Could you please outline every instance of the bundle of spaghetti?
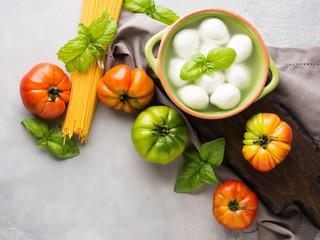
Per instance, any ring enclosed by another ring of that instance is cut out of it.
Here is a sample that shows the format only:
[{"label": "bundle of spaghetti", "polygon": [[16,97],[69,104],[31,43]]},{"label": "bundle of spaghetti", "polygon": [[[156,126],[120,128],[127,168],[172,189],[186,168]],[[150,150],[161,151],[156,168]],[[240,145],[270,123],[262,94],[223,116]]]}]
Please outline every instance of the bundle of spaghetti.
[{"label": "bundle of spaghetti", "polygon": [[[97,86],[99,79],[104,75],[104,69],[100,68],[96,60],[86,73],[75,72],[71,73],[71,92],[68,106],[61,120],[62,130],[63,135],[70,138],[75,134],[77,134],[82,143],[87,141],[90,129],[97,103]],[[81,16],[81,23],[87,26],[95,19],[101,16],[106,8],[111,16],[118,20],[122,4],[122,0],[83,0]]]}]

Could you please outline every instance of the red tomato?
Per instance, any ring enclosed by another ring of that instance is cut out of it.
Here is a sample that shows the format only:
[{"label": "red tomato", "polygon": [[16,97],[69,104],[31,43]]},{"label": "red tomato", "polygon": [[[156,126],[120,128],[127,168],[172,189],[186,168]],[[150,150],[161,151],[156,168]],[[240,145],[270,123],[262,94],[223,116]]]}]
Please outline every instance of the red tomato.
[{"label": "red tomato", "polygon": [[290,126],[286,123],[280,120],[280,119],[276,114],[268,113],[259,113],[247,121],[246,126],[246,132],[244,135],[244,145],[242,151],[244,158],[249,161],[252,166],[256,169],[264,172],[272,170],[275,166],[284,160],[287,156],[291,149],[290,145],[292,141],[292,130]]},{"label": "red tomato", "polygon": [[243,183],[236,180],[230,180],[225,182],[218,186],[214,193],[213,208],[213,214],[218,222],[220,224],[225,227],[229,229],[236,230],[241,230],[249,228],[253,223],[255,219],[257,213],[258,205],[258,199],[254,192],[253,192]]},{"label": "red tomato", "polygon": [[100,79],[98,85],[98,96],[101,102],[106,105],[114,108],[119,110],[122,109],[127,112],[132,112],[135,108],[140,109],[144,109],[151,100],[154,94],[154,84],[152,79],[141,69],[137,68],[132,71],[130,69],[127,65],[119,65],[114,67],[107,71],[103,78]]},{"label": "red tomato", "polygon": [[66,104],[69,100],[70,92],[70,82],[68,76],[64,73],[62,69],[57,66],[53,64],[47,63],[40,63],[33,67],[22,79],[20,85],[20,93],[22,101],[26,109],[42,118],[49,119],[55,118],[61,115],[65,110]]}]

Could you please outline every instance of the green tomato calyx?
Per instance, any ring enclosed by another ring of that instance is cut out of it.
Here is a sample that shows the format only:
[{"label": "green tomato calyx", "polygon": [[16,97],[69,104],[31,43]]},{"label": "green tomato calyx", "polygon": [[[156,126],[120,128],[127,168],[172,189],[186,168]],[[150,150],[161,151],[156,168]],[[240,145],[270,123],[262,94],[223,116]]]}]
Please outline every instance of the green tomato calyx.
[{"label": "green tomato calyx", "polygon": [[277,137],[271,136],[262,135],[259,140],[252,142],[255,144],[259,144],[262,148],[266,149],[268,144],[274,140],[277,140]]},{"label": "green tomato calyx", "polygon": [[52,100],[45,100],[48,102],[54,102],[57,97],[59,97],[61,100],[60,93],[62,93],[64,92],[56,87],[52,86],[48,89],[48,93],[51,99]]},{"label": "green tomato calyx", "polygon": [[137,99],[134,97],[129,96],[123,89],[123,94],[119,96],[119,99],[122,104],[126,104],[124,103],[129,102],[130,99]]},{"label": "green tomato calyx", "polygon": [[245,210],[246,206],[241,206],[239,202],[236,198],[229,200],[228,207],[230,210],[236,213],[237,210]]},{"label": "green tomato calyx", "polygon": [[166,124],[166,122],[164,118],[162,117],[161,117],[163,120],[163,125],[161,126],[154,123],[152,124],[156,127],[155,128],[151,130],[155,132],[162,136],[165,136],[169,134],[170,130],[170,129]]}]

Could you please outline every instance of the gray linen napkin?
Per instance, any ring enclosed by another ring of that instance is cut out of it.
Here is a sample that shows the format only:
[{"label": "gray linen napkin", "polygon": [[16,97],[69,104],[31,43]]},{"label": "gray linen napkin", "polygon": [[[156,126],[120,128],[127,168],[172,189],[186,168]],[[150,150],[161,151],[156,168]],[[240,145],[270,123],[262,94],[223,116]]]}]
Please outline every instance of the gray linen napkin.
[{"label": "gray linen napkin", "polygon": [[[278,88],[273,94],[274,98],[281,104],[286,107],[288,111],[292,113],[310,136],[319,144],[320,125],[318,124],[318,118],[320,115],[320,109],[319,105],[320,99],[320,85],[319,72],[320,48],[296,49],[268,47],[268,50],[275,61],[280,71],[281,80]],[[106,65],[106,70],[119,64],[128,64],[132,69],[138,67],[143,69],[155,80],[156,88],[155,101],[176,109],[181,113],[187,122],[191,133],[191,142],[199,149],[201,143],[196,132],[192,128],[184,114],[178,109],[173,104],[164,93],[160,83],[156,76],[151,69],[144,55],[144,47],[146,42],[155,34],[166,27],[166,25],[153,20],[143,14],[131,13],[122,9],[118,24],[118,31],[115,39],[109,49]],[[288,239],[292,240],[305,239],[314,239],[317,230],[295,205],[292,205],[280,214],[274,215],[261,201],[255,224],[249,229],[245,231],[237,231],[225,230],[226,235],[226,239],[244,239],[248,240],[253,239]],[[237,175],[231,170],[222,165],[218,170],[217,174],[224,180],[233,179],[239,179]]]}]

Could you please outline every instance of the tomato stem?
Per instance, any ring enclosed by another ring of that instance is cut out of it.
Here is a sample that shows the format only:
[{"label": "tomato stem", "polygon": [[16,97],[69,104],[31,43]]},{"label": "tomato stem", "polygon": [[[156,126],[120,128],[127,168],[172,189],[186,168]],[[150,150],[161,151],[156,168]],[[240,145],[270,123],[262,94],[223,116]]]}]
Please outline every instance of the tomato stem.
[{"label": "tomato stem", "polygon": [[245,210],[245,207],[240,205],[240,204],[236,198],[229,200],[228,206],[230,210],[236,213],[237,210]]},{"label": "tomato stem", "polygon": [[271,136],[262,135],[260,139],[256,141],[252,142],[255,144],[258,144],[265,149],[267,148],[268,143],[272,142],[273,140],[277,140],[277,137]]},{"label": "tomato stem", "polygon": [[45,100],[48,102],[54,102],[57,96],[58,97],[61,99],[60,93],[64,92],[56,87],[52,86],[48,89],[48,91],[49,95],[51,99],[52,100]]},{"label": "tomato stem", "polygon": [[119,96],[119,99],[122,104],[126,104],[124,103],[129,102],[130,99],[137,99],[134,97],[129,96],[123,89],[123,94]]},{"label": "tomato stem", "polygon": [[162,116],[161,118],[163,119],[163,125],[161,126],[154,123],[152,124],[157,128],[151,130],[154,131],[159,134],[159,135],[164,136],[168,135],[170,131],[170,129],[166,124],[165,120]]}]

